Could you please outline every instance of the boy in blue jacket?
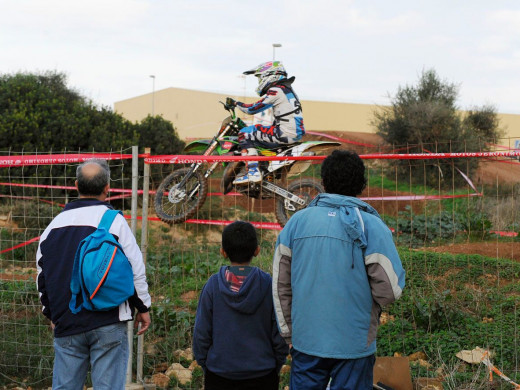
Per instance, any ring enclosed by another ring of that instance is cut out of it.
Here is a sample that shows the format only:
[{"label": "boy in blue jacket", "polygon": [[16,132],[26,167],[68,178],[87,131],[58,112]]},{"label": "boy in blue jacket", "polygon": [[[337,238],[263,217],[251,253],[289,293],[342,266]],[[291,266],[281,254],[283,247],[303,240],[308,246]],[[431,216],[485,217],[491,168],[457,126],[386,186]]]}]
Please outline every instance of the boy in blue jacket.
[{"label": "boy in blue jacket", "polygon": [[206,390],[227,390],[240,389],[277,390],[279,385],[279,372],[286,359],[289,348],[279,333],[275,317],[271,292],[272,284],[270,275],[255,267],[250,266],[251,260],[260,252],[255,229],[249,222],[237,221],[229,225],[223,230],[221,254],[230,260],[230,265],[221,267],[219,272],[211,276],[201,292],[195,322],[193,340],[193,350],[196,361],[204,369]]}]

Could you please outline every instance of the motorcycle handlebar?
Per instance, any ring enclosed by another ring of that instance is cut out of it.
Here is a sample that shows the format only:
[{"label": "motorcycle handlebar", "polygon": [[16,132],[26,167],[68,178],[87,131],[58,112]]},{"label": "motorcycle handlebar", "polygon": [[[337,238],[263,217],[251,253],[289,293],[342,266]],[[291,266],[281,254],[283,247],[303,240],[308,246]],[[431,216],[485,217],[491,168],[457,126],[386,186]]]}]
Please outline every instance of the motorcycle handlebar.
[{"label": "motorcycle handlebar", "polygon": [[230,98],[227,98],[225,103],[221,101],[219,101],[224,107],[224,109],[228,111],[234,115],[235,113],[235,105],[229,104],[228,103],[228,99]]}]

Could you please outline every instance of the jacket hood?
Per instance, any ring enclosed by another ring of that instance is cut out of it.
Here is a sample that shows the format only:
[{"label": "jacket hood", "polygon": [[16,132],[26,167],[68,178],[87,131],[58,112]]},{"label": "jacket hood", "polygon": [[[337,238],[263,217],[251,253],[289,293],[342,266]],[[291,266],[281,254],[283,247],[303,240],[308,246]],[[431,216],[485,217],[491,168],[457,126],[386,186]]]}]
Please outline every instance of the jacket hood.
[{"label": "jacket hood", "polygon": [[245,314],[250,314],[256,312],[256,311],[263,301],[266,295],[271,293],[271,281],[269,275],[263,272],[258,268],[254,266],[238,292],[232,292],[229,287],[228,283],[225,278],[226,266],[222,266],[219,271],[218,276],[218,284],[219,290],[225,303],[235,310]]},{"label": "jacket hood", "polygon": [[328,207],[337,208],[339,212],[339,215],[346,230],[347,235],[351,238],[354,243],[361,248],[365,248],[367,244],[364,232],[364,223],[361,217],[356,210],[357,209],[375,216],[380,219],[381,219],[378,213],[373,207],[359,199],[354,197],[346,196],[337,194],[321,193],[310,203],[308,207]]}]

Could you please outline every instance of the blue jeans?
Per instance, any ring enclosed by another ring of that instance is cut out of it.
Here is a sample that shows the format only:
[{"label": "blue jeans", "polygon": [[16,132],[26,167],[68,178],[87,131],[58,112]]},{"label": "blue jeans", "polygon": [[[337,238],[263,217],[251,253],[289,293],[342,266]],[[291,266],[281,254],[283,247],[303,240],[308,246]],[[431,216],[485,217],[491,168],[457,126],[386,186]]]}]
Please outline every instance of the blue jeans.
[{"label": "blue jeans", "polygon": [[93,388],[97,390],[123,390],[125,386],[127,365],[129,352],[127,334],[127,322],[119,322],[76,335],[54,338],[55,358],[53,376],[53,390],[63,389],[68,390],[82,390],[85,382],[90,362]]},{"label": "blue jeans", "polygon": [[372,390],[373,386],[373,369],[375,362],[374,354],[364,358],[354,359],[344,359],[322,358],[305,354],[292,348],[290,352],[292,357],[290,385],[290,390],[325,390],[331,378],[330,387],[331,390]]}]

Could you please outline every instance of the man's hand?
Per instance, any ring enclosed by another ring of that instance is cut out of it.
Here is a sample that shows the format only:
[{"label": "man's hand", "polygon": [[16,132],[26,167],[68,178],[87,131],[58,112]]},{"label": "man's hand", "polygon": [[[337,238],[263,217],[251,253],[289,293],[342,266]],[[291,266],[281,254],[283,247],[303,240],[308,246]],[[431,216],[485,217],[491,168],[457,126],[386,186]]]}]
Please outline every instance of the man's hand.
[{"label": "man's hand", "polygon": [[140,335],[144,333],[149,327],[151,323],[151,320],[149,312],[144,312],[146,313],[137,313],[134,327],[138,328],[138,325],[142,325],[140,329],[137,333],[137,335]]}]

